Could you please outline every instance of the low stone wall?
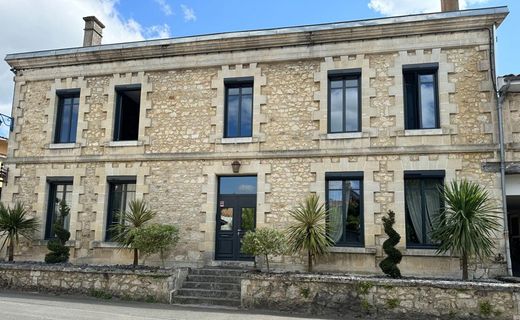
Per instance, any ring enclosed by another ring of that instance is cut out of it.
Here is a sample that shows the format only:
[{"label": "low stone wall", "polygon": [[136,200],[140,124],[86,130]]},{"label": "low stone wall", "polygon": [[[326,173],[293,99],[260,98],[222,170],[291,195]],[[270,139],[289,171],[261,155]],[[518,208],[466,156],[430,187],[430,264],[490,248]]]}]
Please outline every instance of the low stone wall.
[{"label": "low stone wall", "polygon": [[353,276],[288,274],[251,274],[242,280],[241,291],[242,306],[246,308],[263,309],[319,315],[345,316],[360,317],[367,319],[514,319],[520,319],[520,285],[498,282],[494,283],[430,280],[392,279],[371,277]]},{"label": "low stone wall", "polygon": [[33,290],[43,292],[85,294],[101,298],[117,297],[123,299],[153,302],[169,302],[170,292],[177,284],[176,278],[181,270],[171,269],[129,269],[114,267],[107,267],[87,266],[89,267],[17,263],[0,263],[0,288],[8,288],[18,290]]}]

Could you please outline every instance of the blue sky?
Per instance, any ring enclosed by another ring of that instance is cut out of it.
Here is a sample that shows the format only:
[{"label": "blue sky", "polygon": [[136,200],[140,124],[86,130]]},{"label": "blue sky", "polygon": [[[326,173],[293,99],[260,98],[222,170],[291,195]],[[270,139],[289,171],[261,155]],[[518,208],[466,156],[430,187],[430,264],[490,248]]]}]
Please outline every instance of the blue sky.
[{"label": "blue sky", "polygon": [[[0,0],[0,57],[12,53],[81,46],[82,42],[84,24],[82,17],[95,14],[106,26],[103,33],[103,43],[112,43],[233,31],[355,20],[405,14],[440,11],[440,0],[260,0],[254,1],[236,0],[46,0]],[[517,58],[520,45],[516,33],[520,28],[520,0],[459,0],[462,8],[475,8],[507,5],[511,13],[498,31],[497,63],[499,75],[514,73],[520,75],[520,65]],[[6,62],[0,62],[0,113],[11,114],[13,86],[12,75]]]}]

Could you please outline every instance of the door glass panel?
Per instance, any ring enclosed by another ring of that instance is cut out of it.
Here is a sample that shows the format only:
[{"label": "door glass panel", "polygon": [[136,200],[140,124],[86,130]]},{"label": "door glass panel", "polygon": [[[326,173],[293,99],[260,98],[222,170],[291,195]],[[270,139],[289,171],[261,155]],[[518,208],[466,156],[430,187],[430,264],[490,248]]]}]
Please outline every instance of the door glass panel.
[{"label": "door glass panel", "polygon": [[223,231],[232,231],[233,227],[233,208],[221,208],[220,215],[220,230]]},{"label": "door glass panel", "polygon": [[242,232],[253,231],[254,229],[255,221],[254,208],[242,208],[241,211],[241,226]]},{"label": "door glass panel", "polygon": [[233,177],[220,177],[220,194],[256,194],[257,191],[256,178],[255,176],[237,176]]}]

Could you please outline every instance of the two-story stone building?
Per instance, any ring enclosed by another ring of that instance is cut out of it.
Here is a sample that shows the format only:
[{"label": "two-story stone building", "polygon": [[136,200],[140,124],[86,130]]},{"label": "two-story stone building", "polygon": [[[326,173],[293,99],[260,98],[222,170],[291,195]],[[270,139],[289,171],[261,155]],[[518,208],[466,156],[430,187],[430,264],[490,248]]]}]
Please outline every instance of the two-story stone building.
[{"label": "two-story stone building", "polygon": [[[317,270],[376,273],[383,254],[381,245],[385,238],[380,218],[389,210],[396,211],[396,229],[402,236],[402,272],[407,275],[459,275],[459,258],[437,254],[429,235],[432,219],[441,204],[436,186],[457,178],[465,178],[483,183],[499,202],[502,194],[500,172],[482,169],[485,163],[500,161],[494,78],[494,32],[509,12],[506,7],[498,7],[356,21],[117,44],[100,45],[102,24],[94,18],[86,18],[85,47],[7,55],[6,59],[15,72],[14,129],[9,142],[9,178],[2,197],[5,202],[23,201],[42,222],[39,240],[17,252],[19,259],[42,259],[58,199],[65,198],[72,208],[67,226],[71,232],[72,261],[79,263],[127,263],[130,258],[111,244],[108,226],[119,222],[113,212],[126,207],[130,199],[143,198],[159,213],[157,221],[179,225],[182,239],[167,263],[196,266],[225,264],[249,259],[240,254],[240,236],[249,229],[268,226],[283,229],[290,223],[288,211],[313,192],[329,205],[332,235],[337,243],[330,255],[318,261]],[[475,266],[477,273],[506,274],[506,242],[503,234],[496,234],[496,257]],[[288,270],[305,268],[305,256],[278,258],[277,266]]]}]

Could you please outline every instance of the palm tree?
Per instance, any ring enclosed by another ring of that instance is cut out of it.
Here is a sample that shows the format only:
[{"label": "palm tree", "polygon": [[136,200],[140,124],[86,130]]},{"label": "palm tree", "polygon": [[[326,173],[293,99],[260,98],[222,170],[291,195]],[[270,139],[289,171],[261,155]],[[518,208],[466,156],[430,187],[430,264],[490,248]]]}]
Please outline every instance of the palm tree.
[{"label": "palm tree", "polygon": [[476,183],[464,180],[460,181],[453,181],[441,191],[444,207],[440,212],[434,224],[431,238],[439,242],[438,253],[443,253],[450,251],[461,256],[463,271],[463,280],[468,280],[468,258],[472,257],[476,257],[480,259],[485,259],[493,254],[494,243],[492,239],[495,231],[498,231],[500,227],[497,216],[499,210],[494,204],[488,192],[483,187]]},{"label": "palm tree", "polygon": [[19,241],[20,236],[25,238],[31,240],[34,234],[38,229],[38,222],[36,218],[30,217],[22,202],[16,202],[14,208],[5,207],[3,203],[0,203],[0,235],[5,236],[6,237],[0,249],[1,250],[7,243],[8,261],[14,261],[14,250]]},{"label": "palm tree", "polygon": [[148,222],[154,218],[157,213],[149,209],[145,201],[141,200],[134,200],[129,203],[129,209],[130,210],[116,213],[120,216],[121,223],[112,226],[109,231],[114,235],[113,240],[119,244],[121,248],[133,248],[133,265],[137,267],[139,258],[139,250],[134,245],[135,234]]},{"label": "palm tree", "polygon": [[307,251],[308,264],[307,271],[312,273],[312,261],[318,256],[328,253],[328,248],[334,244],[333,239],[327,234],[326,220],[328,212],[324,204],[319,205],[319,197],[315,195],[310,195],[306,200],[288,213],[296,222],[288,228],[288,237],[289,245],[295,253],[303,250]]}]

